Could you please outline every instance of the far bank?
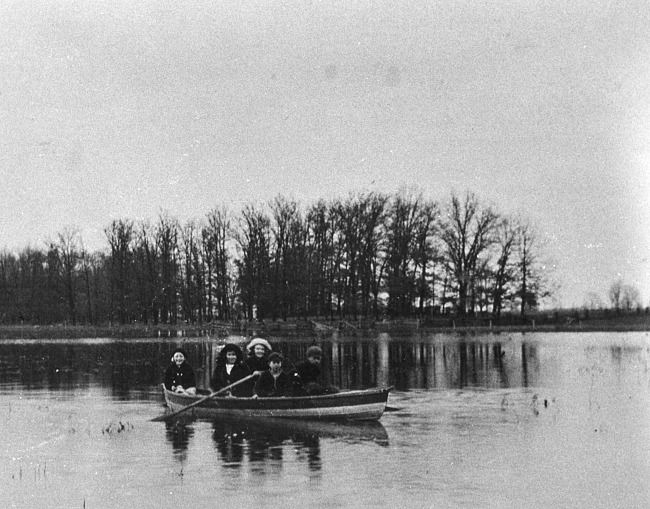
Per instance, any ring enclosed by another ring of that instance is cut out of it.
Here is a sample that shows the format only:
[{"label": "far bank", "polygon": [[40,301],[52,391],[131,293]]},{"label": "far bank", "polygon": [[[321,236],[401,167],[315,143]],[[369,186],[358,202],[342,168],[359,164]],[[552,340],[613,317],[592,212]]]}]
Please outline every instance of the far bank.
[{"label": "far bank", "polygon": [[253,337],[258,336],[312,337],[316,339],[336,333],[343,336],[366,336],[383,332],[397,335],[418,333],[475,334],[526,332],[601,332],[650,331],[650,313],[646,310],[636,312],[620,313],[553,312],[522,318],[514,317],[498,320],[488,317],[473,317],[441,316],[431,320],[407,319],[389,320],[350,320],[304,319],[281,321],[264,320],[260,321],[213,322],[205,324],[149,325],[136,324],[95,326],[58,324],[54,325],[0,325],[0,340],[42,340],[98,338],[126,339],[147,338],[169,338],[172,342],[182,338],[199,338],[223,340],[231,336]]}]

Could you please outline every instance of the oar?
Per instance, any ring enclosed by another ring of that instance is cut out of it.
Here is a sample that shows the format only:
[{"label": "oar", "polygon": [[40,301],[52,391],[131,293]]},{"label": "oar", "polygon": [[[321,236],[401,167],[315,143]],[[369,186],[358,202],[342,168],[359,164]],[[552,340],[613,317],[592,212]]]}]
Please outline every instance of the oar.
[{"label": "oar", "polygon": [[249,380],[257,375],[255,373],[245,377],[240,380],[217,391],[207,396],[201,398],[177,411],[168,414],[164,414],[155,418],[150,421],[154,422],[158,422],[167,420],[176,416],[206,401],[219,395],[244,382]]}]

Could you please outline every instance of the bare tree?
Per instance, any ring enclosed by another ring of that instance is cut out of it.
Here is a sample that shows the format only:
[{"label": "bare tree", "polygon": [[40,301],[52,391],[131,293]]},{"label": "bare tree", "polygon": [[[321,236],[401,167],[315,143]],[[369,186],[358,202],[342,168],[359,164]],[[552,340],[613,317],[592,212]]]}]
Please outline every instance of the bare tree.
[{"label": "bare tree", "polygon": [[403,190],[393,200],[388,211],[386,257],[386,288],[388,292],[388,310],[391,315],[409,316],[416,301],[420,301],[418,307],[421,316],[428,297],[434,293],[428,282],[428,266],[436,260],[433,237],[436,230],[439,210],[436,204],[425,200],[421,193],[416,194]]},{"label": "bare tree", "polygon": [[406,191],[402,191],[394,199],[389,208],[387,232],[387,264],[386,285],[388,293],[388,313],[394,317],[401,315],[406,316],[411,312],[412,299],[415,289],[413,257],[417,223],[421,196],[408,195]]},{"label": "bare tree", "polygon": [[621,307],[621,302],[623,291],[624,285],[622,279],[617,279],[610,286],[608,294],[610,301],[612,305],[615,310],[619,310]]},{"label": "bare tree", "polygon": [[349,314],[356,318],[358,302],[359,255],[361,239],[361,207],[357,197],[350,196],[345,202],[338,202],[336,212],[337,218],[336,223],[338,227],[338,242],[339,252],[341,256],[338,274],[337,295],[337,305],[339,317]]},{"label": "bare tree", "polygon": [[585,309],[594,310],[603,309],[603,301],[600,295],[595,292],[591,291],[586,294],[584,304]]},{"label": "bare tree", "polygon": [[180,226],[178,220],[165,213],[161,213],[158,222],[156,229],[156,235],[157,251],[160,257],[160,307],[161,321],[164,323],[175,324],[177,320],[178,310],[178,288],[179,266],[179,252],[178,254]]},{"label": "bare tree", "polygon": [[262,319],[268,315],[272,307],[270,289],[271,275],[270,271],[271,261],[270,245],[271,241],[270,219],[264,212],[251,205],[247,205],[242,212],[238,229],[235,236],[241,255],[237,262],[239,274],[238,279],[241,299],[247,318],[252,319],[254,314],[254,309],[257,309],[257,318]]},{"label": "bare tree", "polygon": [[[231,318],[233,310],[257,318],[337,315],[341,317],[378,316],[385,296],[392,316],[424,315],[425,307],[454,305],[459,314],[491,311],[497,315],[509,304],[520,305],[522,315],[548,293],[547,270],[539,260],[539,244],[531,226],[504,219],[489,206],[483,206],[471,192],[460,198],[453,195],[442,218],[438,205],[415,191],[401,191],[394,197],[377,193],[351,194],[346,200],[320,201],[302,213],[297,202],[278,195],[267,211],[248,205],[234,227],[226,209],[213,209],[201,223],[190,222],[182,228],[176,219],[163,212],[155,225],[116,219],[104,230],[110,251],[88,254],[75,230],[65,230],[44,251],[26,250],[18,256],[0,252],[0,319],[10,324],[23,319],[47,323],[88,321],[175,323],[179,316],[189,321]],[[613,305],[629,309],[639,305],[638,291],[619,282],[609,290]]]},{"label": "bare tree", "polygon": [[499,318],[501,313],[508,286],[513,280],[514,274],[513,275],[512,257],[518,235],[520,231],[518,227],[508,218],[503,218],[497,225],[495,235],[498,252],[498,256],[493,276],[492,305],[492,313],[495,318]]},{"label": "bare tree", "polygon": [[138,288],[138,298],[141,320],[145,323],[152,321],[155,325],[159,322],[161,291],[161,263],[157,233],[148,221],[143,221],[139,226],[136,235],[136,246],[134,252],[136,269],[135,269]]},{"label": "bare tree", "polygon": [[131,297],[132,275],[132,245],[134,237],[134,225],[132,221],[126,220],[115,220],[104,230],[111,250],[110,259],[110,312],[112,317],[116,317],[120,323],[127,323],[130,318],[130,309],[129,302]]},{"label": "bare tree", "polygon": [[621,306],[628,311],[641,306],[641,302],[640,291],[635,285],[626,284],[622,286]]},{"label": "bare tree", "polygon": [[96,315],[95,310],[97,307],[94,296],[95,294],[93,290],[94,284],[94,280],[93,275],[96,264],[96,257],[85,249],[82,244],[79,256],[80,270],[80,274],[83,279],[84,287],[84,291],[86,302],[86,319],[88,323],[93,324],[96,322]]},{"label": "bare tree", "polygon": [[58,271],[67,305],[67,314],[69,319],[72,324],[76,324],[77,320],[77,311],[76,307],[77,295],[77,268],[80,261],[80,242],[78,229],[72,228],[66,228],[58,236],[58,241],[51,247],[57,255]]},{"label": "bare tree", "polygon": [[288,199],[280,195],[271,202],[271,211],[273,218],[272,278],[273,309],[272,313],[275,319],[280,314],[285,321],[289,314],[297,315],[297,304],[303,300],[304,293],[303,282],[306,278],[305,269],[305,260],[306,230],[300,212],[298,203],[294,200]]},{"label": "bare tree", "polygon": [[207,216],[207,224],[202,231],[204,255],[206,269],[207,297],[207,315],[209,319],[217,318],[222,319],[229,319],[231,315],[231,307],[230,303],[231,293],[231,280],[230,263],[231,257],[229,247],[232,231],[230,214],[226,207],[212,209]]},{"label": "bare tree", "polygon": [[334,282],[336,278],[333,259],[335,250],[334,243],[334,223],[332,207],[327,205],[322,199],[308,209],[306,222],[307,234],[307,245],[308,267],[307,271],[308,283],[307,297],[308,301],[308,314],[318,316],[330,314]]},{"label": "bare tree", "polygon": [[373,260],[378,255],[382,231],[385,205],[388,199],[384,195],[376,193],[352,195],[344,202],[337,204],[336,212],[340,246],[342,255],[339,276],[342,291],[339,295],[338,302],[343,305],[342,313],[357,318],[360,306],[364,316],[369,313],[372,293],[373,265]]},{"label": "bare tree", "polygon": [[364,317],[368,317],[377,304],[377,290],[380,284],[378,279],[381,275],[381,264],[386,217],[385,210],[388,200],[388,196],[378,193],[372,193],[367,196],[361,197],[362,214],[360,251],[359,256],[359,273],[360,279],[359,283],[361,311]]},{"label": "bare tree", "polygon": [[445,246],[445,263],[449,272],[454,278],[458,292],[457,309],[459,314],[464,315],[469,311],[473,311],[473,302],[470,302],[469,293],[474,283],[475,272],[480,258],[488,249],[494,241],[493,233],[498,219],[497,214],[489,207],[481,207],[476,197],[468,192],[462,201],[457,197],[453,195],[447,211],[447,216],[440,223],[441,238]]},{"label": "bare tree", "polygon": [[552,284],[547,277],[548,268],[540,262],[539,244],[537,234],[533,226],[527,221],[521,221],[518,228],[517,247],[517,273],[515,282],[518,286],[514,293],[519,298],[520,314],[525,317],[526,309],[533,309],[537,307],[542,299],[550,296]]},{"label": "bare tree", "polygon": [[179,248],[181,276],[179,279],[179,292],[181,297],[180,301],[183,319],[189,323],[194,323],[197,319],[202,322],[202,308],[201,304],[202,298],[204,272],[200,255],[199,242],[200,238],[199,234],[200,230],[195,221],[189,220],[180,231],[180,237]]},{"label": "bare tree", "polygon": [[29,247],[17,254],[5,251],[0,254],[0,323],[11,323],[27,321],[33,323],[52,323],[62,320],[64,316],[64,308],[59,305],[61,294],[59,276],[57,270],[58,263],[56,256],[47,256],[43,251]]},{"label": "bare tree", "polygon": [[430,297],[432,305],[435,301],[435,267],[440,258],[436,241],[438,230],[437,222],[439,218],[440,211],[436,202],[424,200],[419,208],[419,212],[415,228],[413,257],[414,267],[414,274],[417,279],[416,283],[420,317],[423,317],[425,304]]}]

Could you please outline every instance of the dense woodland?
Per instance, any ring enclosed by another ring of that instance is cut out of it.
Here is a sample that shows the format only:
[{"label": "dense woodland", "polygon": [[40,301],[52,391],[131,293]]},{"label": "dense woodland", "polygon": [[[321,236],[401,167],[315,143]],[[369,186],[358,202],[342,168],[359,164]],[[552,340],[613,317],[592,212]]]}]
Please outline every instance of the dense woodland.
[{"label": "dense woodland", "polygon": [[550,294],[534,229],[523,219],[505,216],[470,193],[461,197],[454,195],[441,204],[409,190],[391,196],[373,192],[352,194],[345,199],[321,200],[307,207],[280,195],[264,206],[247,205],[237,214],[217,207],[203,218],[182,224],[165,212],[154,222],[140,222],[118,218],[105,227],[106,250],[88,253],[78,232],[68,228],[42,249],[29,247],[18,253],[0,252],[0,323],[5,324],[170,324],[262,319],[285,320],[289,318],[338,319],[431,318],[444,312],[459,315],[488,315],[497,320],[505,310],[522,314],[537,307],[541,299]]}]

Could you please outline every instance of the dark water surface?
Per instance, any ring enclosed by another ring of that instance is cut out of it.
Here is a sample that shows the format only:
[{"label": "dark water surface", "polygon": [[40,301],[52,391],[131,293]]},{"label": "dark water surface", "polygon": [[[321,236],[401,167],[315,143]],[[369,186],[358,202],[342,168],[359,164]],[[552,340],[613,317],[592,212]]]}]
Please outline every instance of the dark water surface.
[{"label": "dark water surface", "polygon": [[[44,342],[8,341],[0,343],[0,498],[3,507],[40,508],[151,508],[274,507],[585,507],[650,507],[650,336],[646,333],[544,333],[473,336],[417,335],[408,338],[383,335],[367,339],[321,338],[316,342],[325,349],[330,380],[345,389],[394,385],[388,404],[398,410],[385,413],[379,423],[356,425],[315,423],[199,421],[150,422],[163,411],[160,383],[172,349],[181,342],[89,340]],[[201,381],[206,383],[221,342],[192,338],[182,342]],[[269,338],[288,357],[299,361],[311,342]]]}]

